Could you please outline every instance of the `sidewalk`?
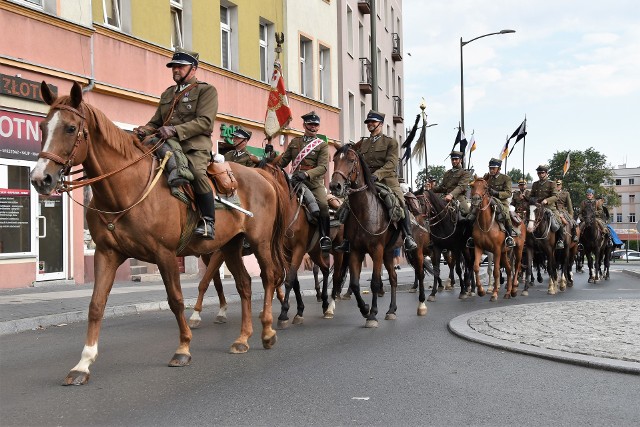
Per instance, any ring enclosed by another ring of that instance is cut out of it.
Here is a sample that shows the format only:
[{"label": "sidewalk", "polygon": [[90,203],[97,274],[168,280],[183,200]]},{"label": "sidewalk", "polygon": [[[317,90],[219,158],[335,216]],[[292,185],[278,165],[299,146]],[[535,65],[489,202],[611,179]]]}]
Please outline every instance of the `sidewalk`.
[{"label": "sidewalk", "polygon": [[[451,332],[466,339],[506,350],[588,366],[640,375],[640,299],[622,300],[551,302],[505,306],[470,312],[452,319],[448,325]],[[0,290],[0,336],[78,322],[85,322],[92,291],[91,286],[57,285],[28,288]],[[105,318],[169,309],[164,286],[160,281],[144,282],[123,282],[114,284],[105,312]],[[182,275],[183,295],[189,316],[197,297],[199,279],[191,275]],[[413,269],[405,266],[398,272],[399,282],[398,290],[408,290],[413,282]],[[312,273],[299,276],[303,296],[315,295]],[[223,279],[225,293],[228,303],[238,302],[239,298],[232,279]],[[259,278],[252,278],[252,296],[255,301],[263,298],[263,289]],[[219,301],[212,285],[205,296],[204,307],[218,306]],[[623,272],[635,278],[640,277],[640,270]],[[371,276],[367,268],[362,275],[363,280]],[[432,276],[428,276],[426,286],[431,283]],[[388,280],[384,287],[388,290]]]}]

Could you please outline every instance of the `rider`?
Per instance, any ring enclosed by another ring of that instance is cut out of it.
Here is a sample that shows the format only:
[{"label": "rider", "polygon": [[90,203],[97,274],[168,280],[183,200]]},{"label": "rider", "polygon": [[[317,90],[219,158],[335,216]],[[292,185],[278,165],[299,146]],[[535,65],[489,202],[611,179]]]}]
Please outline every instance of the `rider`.
[{"label": "rider", "polygon": [[246,149],[247,144],[253,133],[240,127],[238,127],[232,135],[233,139],[233,145],[234,149],[227,152],[224,154],[225,161],[237,163],[247,167],[253,167],[260,162],[259,158],[249,153]]},{"label": "rider", "polygon": [[577,224],[573,219],[573,207],[570,195],[568,191],[563,189],[563,183],[561,179],[556,180],[556,185],[558,192],[558,198],[556,202],[557,209],[561,214],[561,218],[564,224],[572,226],[571,227],[572,242],[578,242],[578,237],[576,232],[576,228]]},{"label": "rider", "polygon": [[215,208],[213,192],[206,170],[210,160],[212,147],[211,136],[218,107],[218,95],[215,86],[197,80],[195,75],[198,67],[198,53],[177,49],[171,60],[165,65],[171,69],[173,78],[176,84],[168,88],[161,94],[158,108],[154,115],[146,125],[134,129],[134,133],[141,139],[153,133],[164,140],[174,140],[182,149],[188,160],[188,166],[194,177],[192,184],[195,194],[195,200],[202,217],[194,233],[206,239],[214,239]]},{"label": "rider", "polygon": [[506,247],[515,247],[515,242],[512,236],[518,236],[513,228],[509,211],[509,202],[508,200],[511,196],[511,180],[510,176],[500,173],[502,160],[494,158],[489,161],[489,173],[482,178],[487,181],[489,194],[500,202],[502,208],[502,212],[497,213],[496,218],[504,224],[507,236],[505,241]]},{"label": "rider", "polygon": [[511,205],[514,206],[516,213],[520,215],[521,218],[524,218],[529,205],[528,198],[531,192],[526,188],[527,182],[523,179],[518,180],[518,190],[514,191],[512,197]]},{"label": "rider", "polygon": [[328,144],[317,136],[320,124],[320,117],[312,111],[300,117],[303,121],[304,135],[292,139],[279,161],[278,165],[283,168],[291,162],[292,166],[292,175],[291,179],[293,184],[304,183],[313,194],[318,204],[320,211],[317,219],[318,227],[321,237],[319,242],[322,251],[329,252],[332,244],[330,237],[330,220],[326,189],[324,185],[324,177],[328,169],[329,157]]},{"label": "rider", "polygon": [[462,162],[463,153],[459,151],[452,151],[450,155],[451,159],[452,168],[444,173],[441,185],[431,188],[434,193],[445,193],[444,200],[450,202],[454,199],[458,200],[461,213],[466,216],[469,212],[470,207],[466,197],[467,188],[470,181],[470,173],[462,167],[461,160]]},{"label": "rider", "polygon": [[[372,179],[386,185],[397,197],[398,202],[404,211],[405,217],[400,223],[404,237],[404,249],[409,252],[416,249],[417,245],[411,234],[411,220],[398,179],[397,169],[399,160],[398,151],[398,144],[396,140],[382,133],[385,114],[376,111],[370,110],[364,122],[371,135],[367,138],[363,138],[353,146],[354,150],[361,153],[372,174]],[[342,244],[335,249],[347,252],[349,247],[349,242],[345,238]]]},{"label": "rider", "polygon": [[587,205],[591,205],[595,214],[596,218],[600,221],[604,228],[605,215],[601,204],[599,204],[595,198],[595,193],[593,189],[589,188],[586,192],[586,199],[581,202],[579,217],[580,221],[584,223],[586,212]]},{"label": "rider", "polygon": [[[530,202],[533,203],[538,202],[547,207],[552,211],[555,217],[559,219],[559,214],[556,207],[557,194],[558,194],[556,186],[554,182],[548,179],[548,171],[549,167],[546,165],[539,165],[536,170],[539,178],[539,180],[533,183],[530,195]],[[559,224],[559,228],[556,233],[557,237],[556,249],[564,249],[563,234],[564,236],[564,228],[562,222],[558,219]]]}]

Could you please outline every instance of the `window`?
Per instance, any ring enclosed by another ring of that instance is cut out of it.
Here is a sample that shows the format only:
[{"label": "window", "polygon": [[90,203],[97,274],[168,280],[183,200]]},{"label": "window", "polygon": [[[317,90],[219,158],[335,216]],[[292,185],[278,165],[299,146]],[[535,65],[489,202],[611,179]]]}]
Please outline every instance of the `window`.
[{"label": "window", "polygon": [[260,70],[260,80],[266,83],[269,76],[269,72],[267,56],[268,56],[268,36],[267,25],[261,22],[259,26],[259,30]]},{"label": "window", "polygon": [[17,0],[20,2],[25,3],[28,5],[38,6],[38,7],[42,8],[43,6],[43,1],[45,0]]},{"label": "window", "polygon": [[635,213],[630,213],[629,216],[629,221],[630,223],[634,223],[636,222],[636,218]]},{"label": "window", "polygon": [[368,57],[368,55],[365,55],[365,47],[364,42],[365,38],[364,33],[364,29],[363,25],[360,21],[359,24],[358,34],[359,52],[359,58]]},{"label": "window", "polygon": [[331,102],[331,84],[330,49],[320,45],[319,58],[319,99],[324,102],[329,103]]},{"label": "window", "polygon": [[33,190],[30,184],[30,166],[21,164],[0,164],[0,254],[17,254],[33,252],[32,246],[34,238],[32,228],[32,196]]},{"label": "window", "polygon": [[103,0],[104,23],[110,26],[120,29],[121,27],[120,1],[121,0]]},{"label": "window", "polygon": [[347,24],[347,53],[353,57],[354,40],[353,27],[353,13],[351,8],[347,4],[347,18],[346,16]]},{"label": "window", "polygon": [[312,41],[301,36],[300,41],[300,90],[302,95],[311,97],[313,90],[312,77],[313,64],[312,53]]},{"label": "window", "polygon": [[629,185],[634,185],[634,178],[629,178]]},{"label": "window", "polygon": [[183,40],[182,11],[182,0],[170,0],[171,17],[172,25],[172,35],[171,42],[173,49],[180,48],[184,47]]},{"label": "window", "polygon": [[617,213],[616,216],[616,222],[621,223],[623,221],[623,217],[622,213]]},{"label": "window", "polygon": [[620,179],[616,179],[615,181],[615,185],[620,186],[618,185],[622,185],[621,181],[623,180]]},{"label": "window", "polygon": [[629,202],[630,204],[634,204],[635,202],[635,196],[634,194],[630,194],[629,197]]},{"label": "window", "polygon": [[349,130],[349,141],[354,144],[355,140],[355,122],[356,124],[355,117],[355,97],[353,93],[349,92],[348,95],[348,105],[349,111],[348,109],[349,124],[348,122]]},{"label": "window", "polygon": [[230,69],[231,63],[231,33],[230,16],[229,9],[224,6],[220,6],[220,16],[221,38],[221,66],[226,69]]},{"label": "window", "polygon": [[390,87],[389,80],[389,63],[388,59],[385,59],[385,92],[388,97],[389,93],[389,85]]}]

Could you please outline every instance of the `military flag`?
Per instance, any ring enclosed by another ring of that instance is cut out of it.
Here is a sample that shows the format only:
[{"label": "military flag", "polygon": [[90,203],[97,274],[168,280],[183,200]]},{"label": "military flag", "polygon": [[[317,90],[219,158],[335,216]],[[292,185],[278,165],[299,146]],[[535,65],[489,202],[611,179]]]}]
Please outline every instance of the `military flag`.
[{"label": "military flag", "polygon": [[509,153],[510,156],[518,141],[519,141],[525,137],[527,133],[526,130],[526,116],[525,118],[518,128],[517,128],[509,138],[509,140],[513,139],[514,138],[516,139],[512,146],[511,150]]},{"label": "military flag", "polygon": [[563,177],[565,176],[568,171],[570,167],[570,152],[568,152],[567,155],[566,159],[563,166]]},{"label": "military flag", "polygon": [[274,68],[271,79],[271,83],[265,120],[265,134],[269,141],[276,134],[289,124],[292,118],[292,112],[288,100],[280,62],[277,58],[274,63]]},{"label": "military flag", "polygon": [[504,146],[503,147],[499,156],[500,159],[503,160],[508,157],[509,153],[509,146],[510,138],[507,138]]}]

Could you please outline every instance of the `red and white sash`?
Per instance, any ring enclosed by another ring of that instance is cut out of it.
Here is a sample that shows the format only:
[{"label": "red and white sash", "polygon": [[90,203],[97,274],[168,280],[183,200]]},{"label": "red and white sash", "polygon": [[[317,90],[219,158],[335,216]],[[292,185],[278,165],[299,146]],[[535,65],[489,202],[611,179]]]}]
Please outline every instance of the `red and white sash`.
[{"label": "red and white sash", "polygon": [[316,138],[305,146],[299,153],[296,157],[292,163],[292,170],[295,171],[304,158],[311,152],[319,145],[324,142],[321,138]]}]

